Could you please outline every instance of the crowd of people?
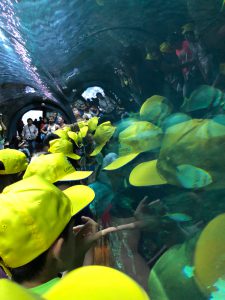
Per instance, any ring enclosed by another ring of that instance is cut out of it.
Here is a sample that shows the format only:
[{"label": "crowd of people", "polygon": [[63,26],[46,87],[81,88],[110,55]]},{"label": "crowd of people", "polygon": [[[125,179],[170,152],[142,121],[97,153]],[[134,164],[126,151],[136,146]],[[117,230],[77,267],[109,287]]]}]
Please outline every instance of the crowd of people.
[{"label": "crowd of people", "polygon": [[[71,295],[80,299],[80,289],[84,299],[100,299],[110,290],[114,299],[135,300],[148,300],[145,289],[152,299],[186,299],[209,299],[210,292],[214,293],[224,268],[224,243],[222,223],[214,223],[218,216],[224,223],[225,200],[223,149],[225,138],[224,95],[221,80],[223,69],[217,65],[213,57],[201,43],[192,24],[185,24],[181,33],[174,32],[157,47],[148,50],[145,59],[163,85],[154,86],[163,93],[149,94],[147,88],[142,90],[143,100],[138,110],[129,114],[116,101],[98,92],[95,98],[76,101],[72,109],[77,122],[67,125],[62,117],[53,112],[48,118],[28,119],[26,125],[18,122],[16,137],[8,145],[9,149],[0,149],[0,258],[1,276],[10,279],[25,288],[50,300],[59,299],[70,299]],[[1,287],[9,293],[20,288],[11,282],[6,281]],[[4,139],[6,128],[0,115],[0,145]],[[220,242],[208,228],[208,222],[216,232],[221,232]],[[121,80],[126,80],[123,86],[132,85],[132,80],[124,79],[124,73],[120,72]],[[216,256],[222,258],[220,268],[213,265]],[[205,279],[205,266],[214,271]],[[214,252],[205,256],[205,244]],[[93,267],[97,264],[109,267]],[[122,273],[130,275],[134,281]],[[85,281],[78,287],[77,282],[81,282]],[[219,247],[213,248],[213,242]],[[21,287],[20,292],[26,294]]]},{"label": "crowd of people", "polygon": [[115,121],[121,118],[125,115],[127,114],[124,107],[121,107],[121,104],[116,102],[114,99],[106,95],[103,95],[103,93],[97,92],[95,97],[91,98],[84,99],[80,99],[76,101],[73,107],[73,112],[76,118],[76,120],[87,120],[95,116],[99,117],[103,117],[112,121]]},{"label": "crowd of people", "polygon": [[151,94],[161,94],[172,100],[173,104],[179,108],[184,97],[190,97],[191,93],[201,84],[205,84],[224,89],[224,64],[223,57],[216,56],[212,52],[204,43],[194,24],[188,23],[179,28],[177,28],[159,41],[152,39],[144,50],[138,47],[128,49],[124,55],[123,59],[115,70],[120,79],[121,85],[124,89],[128,89],[135,102],[140,106],[147,97]]},{"label": "crowd of people", "polygon": [[[70,125],[65,125],[59,116],[56,121],[53,115],[47,120],[32,121],[29,117],[21,132],[21,136],[25,141],[32,158],[29,162],[23,151],[9,148],[0,150],[1,172],[1,214],[0,218],[1,228],[6,226],[7,230],[1,232],[0,245],[0,268],[2,277],[6,277],[28,289],[33,293],[41,295],[46,294],[49,290],[54,291],[51,287],[57,286],[66,273],[82,266],[94,264],[96,242],[103,239],[107,235],[123,229],[115,226],[105,226],[102,230],[97,226],[96,219],[88,206],[92,203],[95,197],[95,192],[90,186],[95,180],[98,164],[96,159],[105,145],[111,138],[115,132],[115,128],[110,121],[99,123],[98,117],[91,118],[87,121],[82,120]],[[124,299],[132,299],[131,289],[135,294],[135,299],[148,299],[147,295],[139,285],[121,273],[114,273],[113,269],[98,267],[95,272],[107,277],[109,272],[111,281],[115,276],[115,282],[121,280],[130,287],[124,292]],[[44,147],[39,154],[35,145],[37,138],[44,134]],[[89,293],[94,294],[97,290],[97,283],[92,291],[87,291],[87,298]],[[105,281],[105,287],[101,285],[101,289],[107,289],[109,282]],[[18,287],[9,285],[10,290]],[[117,297],[121,291],[117,291],[114,296]],[[86,274],[93,271],[87,268]],[[16,229],[20,234],[13,234]],[[65,292],[62,287],[60,294]],[[0,281],[0,292],[2,287]],[[7,223],[11,219],[11,224]],[[101,137],[100,141],[97,136]]]},{"label": "crowd of people", "polygon": [[[62,128],[66,125],[64,119],[56,113],[52,112],[47,119],[47,117],[40,117],[38,121],[37,119],[33,120],[30,118],[27,119],[27,124],[24,125],[23,121],[19,120],[17,124],[17,128],[16,135],[14,135],[10,142],[5,144],[5,147],[9,147],[15,149],[17,149],[25,153],[29,161],[33,154],[43,148],[44,141],[48,135],[52,133],[58,129]],[[4,149],[4,144],[3,147]]]}]

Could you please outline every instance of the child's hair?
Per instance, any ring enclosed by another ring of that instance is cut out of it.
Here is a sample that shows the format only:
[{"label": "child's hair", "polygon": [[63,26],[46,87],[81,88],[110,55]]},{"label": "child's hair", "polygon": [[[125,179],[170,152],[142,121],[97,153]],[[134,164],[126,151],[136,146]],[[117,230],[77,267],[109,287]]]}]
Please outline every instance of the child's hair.
[{"label": "child's hair", "polygon": [[[48,249],[33,260],[25,265],[22,266],[17,268],[9,269],[12,275],[12,280],[13,280],[18,283],[20,283],[33,280],[37,278],[43,270],[46,264],[47,257],[49,250],[50,249]],[[70,225],[73,219],[71,219],[69,223],[66,226],[63,231],[58,238],[62,237],[65,241],[68,239]]]}]

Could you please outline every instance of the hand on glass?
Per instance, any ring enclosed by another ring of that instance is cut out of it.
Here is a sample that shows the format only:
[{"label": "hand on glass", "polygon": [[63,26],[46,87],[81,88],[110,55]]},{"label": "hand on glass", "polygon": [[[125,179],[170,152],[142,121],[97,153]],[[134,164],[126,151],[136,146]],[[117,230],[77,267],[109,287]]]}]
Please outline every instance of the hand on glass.
[{"label": "hand on glass", "polygon": [[141,201],[136,209],[135,214],[134,212],[135,221],[127,224],[120,225],[116,227],[117,231],[123,230],[136,229],[144,229],[144,228],[148,229],[153,230],[159,225],[159,221],[157,217],[157,216],[154,215],[149,213],[149,210],[155,205],[160,203],[160,200],[158,199],[150,203],[147,196],[145,196]]},{"label": "hand on glass", "polygon": [[86,223],[83,225],[79,225],[75,227],[73,227],[73,231],[75,235],[76,247],[77,251],[80,253],[86,253],[101,237],[105,236],[110,233],[118,231],[116,227],[109,227],[102,230],[98,230],[99,226],[98,225],[95,221],[88,217],[82,217],[82,220]]}]

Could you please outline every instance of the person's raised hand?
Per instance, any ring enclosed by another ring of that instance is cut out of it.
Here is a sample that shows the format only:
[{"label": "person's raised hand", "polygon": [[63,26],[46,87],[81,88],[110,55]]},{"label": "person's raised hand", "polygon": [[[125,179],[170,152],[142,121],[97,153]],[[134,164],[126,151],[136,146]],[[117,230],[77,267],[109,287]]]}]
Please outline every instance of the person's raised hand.
[{"label": "person's raised hand", "polygon": [[82,219],[85,224],[83,225],[79,225],[75,227],[73,227],[73,231],[75,235],[76,249],[76,251],[80,253],[81,255],[86,253],[101,237],[105,236],[110,233],[118,231],[116,227],[110,227],[100,230],[98,230],[99,228],[98,224],[92,219],[88,217],[82,217]]}]

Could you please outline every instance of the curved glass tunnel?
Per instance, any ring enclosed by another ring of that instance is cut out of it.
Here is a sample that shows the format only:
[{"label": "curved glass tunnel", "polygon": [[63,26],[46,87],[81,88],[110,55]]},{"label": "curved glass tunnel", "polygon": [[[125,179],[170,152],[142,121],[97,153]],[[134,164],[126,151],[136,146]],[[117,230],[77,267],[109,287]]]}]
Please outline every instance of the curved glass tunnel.
[{"label": "curved glass tunnel", "polygon": [[131,276],[149,293],[151,300],[176,300],[225,299],[225,93],[225,9],[223,0],[69,0],[65,1],[35,0],[0,0],[0,110],[7,128],[7,142],[15,135],[18,122],[28,110],[57,111],[69,124],[77,122],[77,113],[90,98],[95,98],[98,91],[102,91],[105,98],[101,111],[100,122],[111,121],[116,129],[111,139],[105,145],[95,162],[98,166],[98,171],[89,183],[97,195],[90,206],[92,216],[102,226],[122,226],[119,231],[101,239],[95,247],[94,264],[111,266]]}]

